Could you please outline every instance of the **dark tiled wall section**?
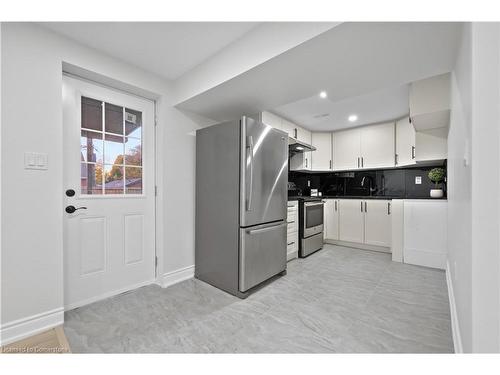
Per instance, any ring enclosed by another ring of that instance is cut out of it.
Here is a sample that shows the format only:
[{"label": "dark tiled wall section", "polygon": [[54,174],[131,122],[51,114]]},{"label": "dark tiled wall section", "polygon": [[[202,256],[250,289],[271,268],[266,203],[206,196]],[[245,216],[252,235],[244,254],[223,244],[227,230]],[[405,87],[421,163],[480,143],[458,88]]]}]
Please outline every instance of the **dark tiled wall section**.
[{"label": "dark tiled wall section", "polygon": [[[289,181],[294,182],[299,189],[301,189],[304,195],[308,195],[311,188],[317,188],[325,195],[348,195],[357,196],[369,195],[369,190],[370,184],[373,190],[372,195],[379,195],[406,198],[425,198],[429,197],[430,191],[434,186],[427,176],[429,171],[433,168],[438,167],[442,167],[446,169],[446,163],[432,166],[420,167],[412,167],[393,169],[387,169],[364,171],[342,172],[329,173],[289,172]],[[446,183],[440,185],[446,192]],[[364,177],[365,179],[364,187],[360,186]],[[420,177],[420,184],[415,180]],[[310,185],[308,188],[308,181]]]}]

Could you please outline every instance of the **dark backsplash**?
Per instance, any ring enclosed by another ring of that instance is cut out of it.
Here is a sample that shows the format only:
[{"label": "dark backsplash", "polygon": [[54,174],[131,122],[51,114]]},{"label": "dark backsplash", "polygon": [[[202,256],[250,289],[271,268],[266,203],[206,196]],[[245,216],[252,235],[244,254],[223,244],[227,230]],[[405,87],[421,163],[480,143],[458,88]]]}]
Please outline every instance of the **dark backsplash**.
[{"label": "dark backsplash", "polygon": [[[431,190],[434,186],[427,176],[429,171],[433,168],[438,167],[442,167],[446,169],[446,162],[443,164],[438,164],[433,166],[419,167],[405,167],[394,169],[386,169],[363,171],[339,172],[299,172],[289,171],[289,182],[294,182],[303,195],[310,195],[310,189],[315,188],[319,189],[323,196],[366,196],[370,195],[369,189],[371,184],[372,190],[371,195],[386,196],[396,198],[428,198]],[[446,183],[439,185],[444,191],[446,198]],[[421,184],[416,184],[416,177],[421,177]],[[364,177],[365,179],[364,188],[360,185]],[[310,181],[310,185],[308,188],[308,181]]]}]

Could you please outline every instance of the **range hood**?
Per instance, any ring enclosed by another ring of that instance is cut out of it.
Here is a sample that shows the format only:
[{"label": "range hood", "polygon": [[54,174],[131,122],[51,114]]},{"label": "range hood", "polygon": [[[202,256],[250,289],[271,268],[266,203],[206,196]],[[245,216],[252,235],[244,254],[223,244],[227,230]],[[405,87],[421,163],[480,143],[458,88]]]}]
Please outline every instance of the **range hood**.
[{"label": "range hood", "polygon": [[316,151],[315,147],[311,145],[295,139],[290,137],[289,138],[289,152],[296,153],[301,153],[305,152]]}]

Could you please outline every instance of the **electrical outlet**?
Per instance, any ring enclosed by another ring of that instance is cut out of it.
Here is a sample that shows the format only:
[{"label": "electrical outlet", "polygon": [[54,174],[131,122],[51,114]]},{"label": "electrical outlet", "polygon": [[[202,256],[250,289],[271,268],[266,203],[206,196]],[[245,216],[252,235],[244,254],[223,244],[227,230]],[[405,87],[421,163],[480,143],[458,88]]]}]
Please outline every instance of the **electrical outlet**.
[{"label": "electrical outlet", "polygon": [[418,184],[422,184],[422,177],[420,176],[416,176],[415,179],[415,184],[420,185]]}]

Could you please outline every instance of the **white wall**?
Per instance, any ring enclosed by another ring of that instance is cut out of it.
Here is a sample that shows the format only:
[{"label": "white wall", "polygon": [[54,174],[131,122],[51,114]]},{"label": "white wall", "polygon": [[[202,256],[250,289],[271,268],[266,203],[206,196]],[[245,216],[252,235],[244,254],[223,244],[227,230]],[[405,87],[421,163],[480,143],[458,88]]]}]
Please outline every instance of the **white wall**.
[{"label": "white wall", "polygon": [[[452,106],[448,146],[449,160],[448,173],[449,227],[448,250],[450,271],[462,344],[464,352],[500,352],[500,244],[499,240],[500,220],[500,151],[500,105],[500,27],[498,23],[474,23],[464,26],[461,47],[452,79]],[[463,164],[467,158],[470,164]]]},{"label": "white wall", "polygon": [[500,307],[499,303],[500,293],[499,221],[500,215],[499,199],[500,193],[500,133],[500,118],[499,114],[500,102],[500,30],[499,23],[474,23],[472,27],[472,83],[472,152],[473,156],[472,167],[472,304],[473,327],[472,334],[473,352],[500,352]]},{"label": "white wall", "polygon": [[462,346],[465,352],[470,352],[472,348],[472,311],[471,300],[472,296],[471,239],[471,164],[465,165],[464,159],[471,144],[471,119],[472,115],[471,106],[471,85],[472,67],[471,24],[466,24],[463,29],[461,46],[458,54],[457,63],[451,77],[451,106],[450,127],[448,137],[448,192],[448,263],[455,300]]},{"label": "white wall", "polygon": [[[63,61],[110,78],[157,94],[159,122],[163,135],[158,144],[164,161],[162,173],[163,188],[160,193],[164,203],[163,228],[165,257],[160,271],[164,273],[193,265],[194,261],[194,164],[195,142],[194,131],[198,128],[197,119],[186,115],[172,107],[171,87],[169,82],[62,37],[38,25],[28,24],[2,24],[2,134],[1,142],[2,171],[1,201],[2,206],[1,301],[1,325],[63,307],[63,232],[62,137],[61,73]],[[49,169],[45,171],[23,170],[23,155],[25,151],[47,152],[49,157]]]}]

